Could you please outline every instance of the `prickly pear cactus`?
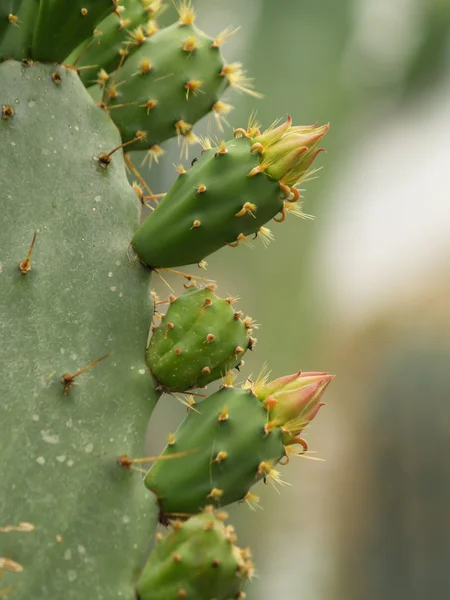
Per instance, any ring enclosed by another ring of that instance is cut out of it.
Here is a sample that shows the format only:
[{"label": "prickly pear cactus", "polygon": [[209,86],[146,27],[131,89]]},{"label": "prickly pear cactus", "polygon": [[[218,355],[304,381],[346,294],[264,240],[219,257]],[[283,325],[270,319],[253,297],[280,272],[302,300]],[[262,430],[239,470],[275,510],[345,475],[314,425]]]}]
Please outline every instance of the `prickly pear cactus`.
[{"label": "prickly pear cactus", "polygon": [[[254,123],[234,133],[237,138],[209,149],[190,171],[178,166],[179,179],[140,229],[141,205],[158,201],[127,153],[130,148],[148,148],[150,164],[164,153],[158,144],[178,134],[185,148],[197,140],[192,125],[211,111],[219,121],[232,108],[218,99],[221,92],[230,86],[255,94],[239,63],[227,65],[219,47],[235,31],[228,29],[213,40],[196,27],[191,2],[183,0],[178,4],[179,22],[159,31],[156,19],[164,8],[164,0],[7,0],[0,5],[0,297],[1,364],[0,443],[0,597],[15,600],[44,599],[155,600],[240,598],[253,569],[247,552],[234,547],[235,533],[205,506],[220,506],[238,500],[257,501],[248,489],[259,479],[276,479],[275,463],[306,444],[299,434],[318,412],[321,396],[332,377],[326,373],[299,373],[269,382],[263,376],[243,389],[233,389],[231,369],[243,367],[242,355],[254,346],[253,321],[233,307],[234,298],[220,299],[210,281],[168,300],[167,314],[160,315],[160,302],[150,290],[151,270],[194,263],[226,244],[235,246],[251,233],[269,240],[268,219],[283,220],[288,212],[301,215],[297,185],[307,179],[326,127],[294,127],[290,121],[261,133]],[[159,458],[141,457],[147,422],[161,393],[188,392],[188,416]],[[174,530],[157,546],[144,567],[157,519]],[[205,385],[224,376],[223,388],[197,405],[194,398],[205,396]],[[93,68],[102,98],[87,88]],[[138,465],[157,461],[149,472]]]},{"label": "prickly pear cactus", "polygon": [[[122,158],[117,155],[107,171],[93,157],[120,144],[119,134],[103,112],[97,108],[73,70],[45,65],[26,66],[10,60],[0,65],[0,95],[4,118],[0,120],[0,158],[2,214],[0,293],[2,342],[0,352],[2,371],[2,401],[0,405],[2,476],[0,511],[2,524],[33,523],[34,532],[0,534],[0,556],[9,556],[24,567],[23,573],[6,574],[5,583],[14,586],[13,599],[30,598],[134,597],[133,580],[152,532],[153,502],[137,478],[115,466],[121,454],[141,455],[146,424],[157,399],[151,376],[146,367],[144,350],[150,321],[151,305],[148,274],[127,258],[127,244],[139,221],[139,202],[128,183]],[[107,354],[105,359],[74,379],[62,380]],[[35,244],[28,262],[24,263],[35,231]]]},{"label": "prickly pear cactus", "polygon": [[171,190],[134,236],[132,244],[142,261],[151,267],[166,267],[199,263],[210,254],[225,246],[236,246],[246,241],[249,235],[259,236],[266,242],[274,237],[265,225],[271,219],[282,223],[289,212],[301,217],[300,194],[296,186],[307,179],[309,167],[321,149],[315,148],[329,127],[292,127],[289,119],[277,129],[270,129],[262,135],[257,127],[253,126],[235,131],[235,139],[213,147],[209,140],[205,140],[203,155],[188,172],[180,168],[178,178]]},{"label": "prickly pear cactus", "polygon": [[150,148],[172,137],[187,135],[197,121],[211,110],[228,84],[228,79],[222,73],[224,65],[219,48],[213,46],[214,41],[192,25],[177,23],[146,38],[132,53],[121,71],[122,85],[116,89],[109,87],[106,93],[110,100],[111,115],[126,141],[133,139],[137,130],[149,131],[145,146]]},{"label": "prickly pear cactus", "polygon": [[166,459],[175,453],[181,455],[179,460],[163,460],[152,466],[145,479],[145,485],[157,495],[160,511],[160,520],[164,522],[173,516],[194,514],[209,504],[219,507],[238,501],[257,502],[257,497],[250,492],[250,488],[262,478],[277,484],[280,475],[273,467],[291,451],[292,444],[305,444],[304,440],[298,437],[305,426],[314,417],[321,405],[320,400],[332,377],[326,373],[300,373],[267,383],[264,379],[247,385],[242,389],[226,385],[196,406],[197,410],[190,412],[175,434],[171,434],[166,448],[162,455]]}]

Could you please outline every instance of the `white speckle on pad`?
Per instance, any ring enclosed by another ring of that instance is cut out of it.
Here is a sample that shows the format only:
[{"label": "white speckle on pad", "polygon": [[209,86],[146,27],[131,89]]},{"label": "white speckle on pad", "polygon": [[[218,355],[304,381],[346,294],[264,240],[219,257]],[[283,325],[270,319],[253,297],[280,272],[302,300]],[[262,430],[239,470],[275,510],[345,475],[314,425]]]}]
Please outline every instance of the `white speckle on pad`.
[{"label": "white speckle on pad", "polygon": [[74,582],[76,580],[77,576],[77,572],[73,570],[69,570],[71,571],[68,571],[68,578],[69,582]]}]

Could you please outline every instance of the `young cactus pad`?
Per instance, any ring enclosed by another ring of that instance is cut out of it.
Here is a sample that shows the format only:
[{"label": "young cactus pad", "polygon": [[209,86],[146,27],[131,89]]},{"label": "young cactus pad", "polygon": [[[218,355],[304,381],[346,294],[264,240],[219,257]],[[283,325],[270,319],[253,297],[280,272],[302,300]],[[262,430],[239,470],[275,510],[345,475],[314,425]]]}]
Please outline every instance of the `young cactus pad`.
[{"label": "young cactus pad", "polygon": [[[147,422],[158,397],[145,363],[145,348],[152,306],[147,272],[127,258],[127,245],[139,221],[140,203],[126,178],[123,158],[117,153],[107,171],[92,158],[121,144],[119,134],[104,112],[97,107],[73,70],[38,63],[28,68],[15,60],[0,63],[0,181],[1,232],[0,237],[0,363],[2,370],[0,413],[0,448],[1,464],[0,527],[29,522],[34,531],[0,533],[0,555],[21,566],[21,572],[1,571],[0,590],[11,587],[10,600],[135,599],[135,576],[144,558],[153,530],[157,507],[139,477],[117,465],[119,455],[141,456]],[[105,359],[71,380],[72,376],[101,357]],[[61,76],[57,84],[52,76],[56,71]],[[35,231],[35,243],[28,257]]]},{"label": "young cactus pad", "polygon": [[240,500],[253,501],[253,495],[248,493],[251,486],[263,478],[278,480],[278,474],[273,468],[294,444],[300,444],[306,450],[306,442],[298,436],[314,418],[322,404],[321,397],[334,376],[324,372],[299,372],[267,383],[267,377],[260,376],[254,384],[250,382],[243,388],[224,387],[196,406],[196,410],[189,413],[175,434],[171,436],[162,456],[166,457],[179,452],[187,452],[180,460],[164,460],[155,464],[146,475],[145,484],[157,495],[160,508],[160,519],[164,520],[172,514],[193,514],[205,505],[213,503],[219,507]]},{"label": "young cactus pad", "polygon": [[270,129],[262,134],[255,127],[234,132],[241,136],[213,148],[207,142],[202,156],[187,172],[181,169],[178,179],[156,209],[145,221],[133,238],[132,244],[140,259],[150,267],[171,267],[197,263],[213,252],[227,245],[236,246],[250,235],[266,237],[271,234],[264,226],[269,220],[284,221],[287,212],[302,215],[298,202],[300,194],[295,186],[308,179],[308,170],[319,151],[316,147],[321,138],[326,134],[328,127],[293,127],[289,118],[285,124],[275,129]]},{"label": "young cactus pad", "polygon": [[253,345],[254,340],[250,337],[251,327],[251,319],[241,320],[242,313],[235,311],[232,306],[232,299],[224,300],[214,294],[215,285],[209,289],[190,289],[178,298],[173,299],[159,327],[154,330],[147,352],[147,364],[161,387],[167,391],[177,391],[181,392],[198,387],[202,387],[224,376],[227,371],[237,366],[248,348]]},{"label": "young cactus pad", "polygon": [[136,131],[145,131],[147,136],[138,147],[150,149],[150,157],[157,156],[159,149],[154,147],[162,142],[176,136],[181,137],[185,136],[184,144],[196,139],[191,132],[193,125],[201,118],[213,110],[220,96],[230,83],[227,76],[222,73],[224,63],[219,47],[214,44],[214,40],[206,35],[193,24],[184,24],[179,22],[160,30],[150,37],[143,39],[126,60],[118,73],[117,81],[118,85],[109,85],[106,90],[104,103],[126,142],[136,138]]},{"label": "young cactus pad", "polygon": [[194,514],[208,504],[213,504],[218,507],[244,499],[251,486],[268,474],[265,464],[273,467],[285,454],[281,428],[276,428],[266,434],[267,413],[263,405],[249,389],[223,388],[197,405],[196,410],[190,412],[169,442],[162,455],[167,456],[176,452],[187,452],[186,456],[175,460],[166,460],[155,463],[146,476],[145,485],[157,495],[161,513],[160,519],[170,518],[171,514]]},{"label": "young cactus pad", "polygon": [[228,515],[222,512],[215,515],[210,505],[204,512],[187,520],[184,524],[179,521],[173,524],[173,530],[167,535],[159,540],[146,565],[137,584],[138,600],[175,600],[182,598],[197,600],[226,600],[244,598],[243,587],[252,576],[254,569],[247,549],[242,549],[235,545],[236,538],[233,527],[223,524]]}]

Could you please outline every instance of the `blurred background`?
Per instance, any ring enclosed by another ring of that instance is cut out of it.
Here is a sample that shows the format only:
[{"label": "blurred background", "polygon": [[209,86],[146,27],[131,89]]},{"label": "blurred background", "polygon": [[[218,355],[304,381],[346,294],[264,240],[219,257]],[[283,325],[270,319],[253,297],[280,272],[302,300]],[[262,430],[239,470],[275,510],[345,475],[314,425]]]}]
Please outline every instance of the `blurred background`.
[{"label": "blurred background", "polygon": [[[295,458],[281,473],[287,484],[278,492],[270,486],[257,485],[263,509],[253,513],[245,504],[229,510],[241,543],[251,545],[259,575],[248,589],[248,600],[307,598],[311,600],[438,600],[450,598],[450,476],[447,460],[450,450],[450,0],[194,0],[200,27],[214,37],[229,24],[242,28],[223,48],[228,61],[242,60],[264,101],[231,92],[224,98],[236,107],[228,119],[231,127],[244,127],[253,109],[264,127],[291,113],[295,124],[332,122],[324,144],[328,152],[319,156],[320,176],[307,184],[304,209],[316,218],[310,222],[290,216],[284,225],[270,225],[277,239],[268,247],[224,249],[209,259],[207,275],[219,282],[219,293],[240,296],[239,308],[261,323],[256,352],[247,358],[241,379],[257,374],[266,360],[274,377],[300,370],[326,370],[337,374],[325,397],[327,405],[306,433],[313,459]],[[160,402],[148,436],[148,453],[155,454],[164,447],[168,431],[174,431],[187,410],[167,395]],[[180,152],[176,142],[167,144],[165,161],[145,174],[154,192],[165,192],[174,180]],[[209,119],[196,128],[197,133],[218,133]],[[171,292],[161,282],[155,281],[161,297]],[[181,292],[183,280],[170,279],[170,285]],[[168,24],[176,18],[170,9],[164,17]],[[193,146],[187,165],[201,150]]]}]

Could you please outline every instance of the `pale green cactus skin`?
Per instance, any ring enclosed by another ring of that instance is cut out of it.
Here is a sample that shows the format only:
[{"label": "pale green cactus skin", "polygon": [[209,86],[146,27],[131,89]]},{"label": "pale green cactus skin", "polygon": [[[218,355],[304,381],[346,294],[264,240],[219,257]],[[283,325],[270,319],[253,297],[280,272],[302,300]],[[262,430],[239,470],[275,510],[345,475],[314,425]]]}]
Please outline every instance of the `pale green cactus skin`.
[{"label": "pale green cactus skin", "polygon": [[[134,598],[134,583],[154,529],[155,503],[136,474],[116,466],[119,455],[142,456],[145,428],[158,396],[145,362],[145,346],[151,319],[151,302],[148,272],[127,258],[127,245],[139,221],[140,203],[127,181],[122,157],[117,154],[106,171],[92,157],[119,144],[121,139],[105,113],[96,107],[75,73],[60,67],[61,83],[52,82],[53,66],[25,67],[11,60],[0,65],[0,104],[14,106],[14,117],[0,120],[0,160],[2,232],[0,243],[1,272],[0,276],[2,399],[0,406],[0,447],[1,463],[0,526],[29,522],[35,526],[34,532],[0,534],[0,556],[8,556],[24,567],[21,573],[6,572],[2,584],[13,587],[12,600],[36,598],[76,600],[83,598]],[[111,355],[80,377],[66,396],[60,379],[64,373],[73,373],[110,351]],[[34,230],[38,230],[29,273],[22,275],[18,264],[25,258]]]},{"label": "pale green cactus skin", "polygon": [[[229,84],[228,80],[221,72],[225,63],[219,48],[212,46],[214,40],[206,35],[194,25],[182,25],[175,23],[169,27],[162,29],[147,39],[138,47],[133,50],[120,73],[122,85],[117,88],[118,96],[109,102],[112,108],[119,104],[125,106],[111,110],[111,115],[118,127],[125,141],[133,139],[137,130],[145,130],[148,134],[143,147],[149,148],[173,137],[187,133],[198,120],[209,113]],[[187,86],[190,81],[201,81],[199,89],[188,92]],[[195,39],[196,50],[184,50],[190,39]],[[186,123],[190,128],[185,130],[176,123]],[[147,106],[148,100],[156,103],[152,109]],[[148,71],[143,68],[144,62],[148,62]]]}]

